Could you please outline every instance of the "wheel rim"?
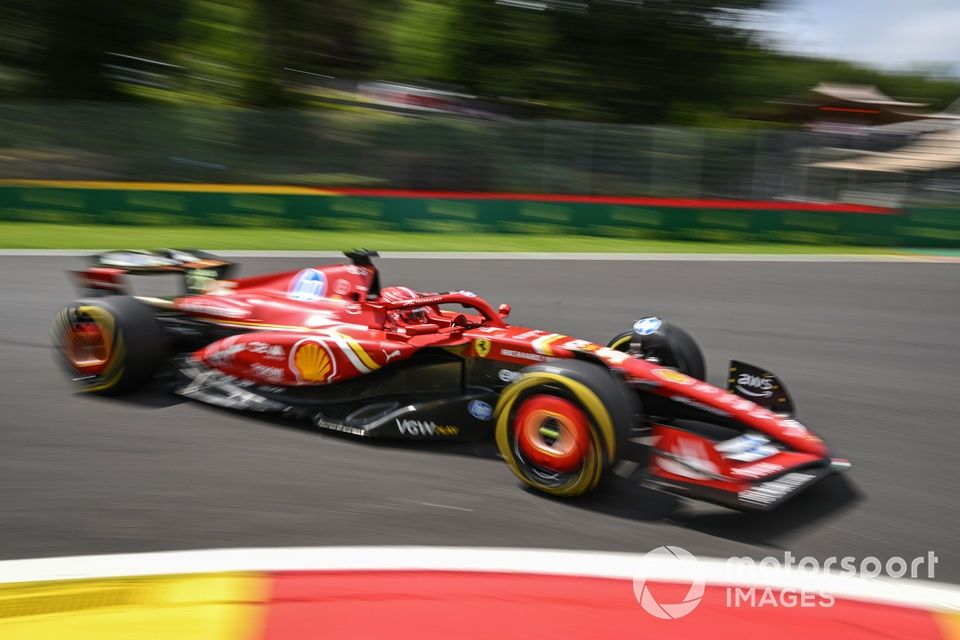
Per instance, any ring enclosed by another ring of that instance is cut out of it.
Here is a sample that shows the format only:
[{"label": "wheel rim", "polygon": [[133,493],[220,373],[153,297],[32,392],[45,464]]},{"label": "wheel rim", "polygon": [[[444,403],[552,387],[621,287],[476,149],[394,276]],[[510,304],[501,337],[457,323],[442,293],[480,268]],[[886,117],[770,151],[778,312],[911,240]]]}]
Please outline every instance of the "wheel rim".
[{"label": "wheel rim", "polygon": [[542,394],[529,397],[518,407],[515,418],[515,432],[519,451],[529,462],[547,471],[558,473],[569,473],[581,467],[590,448],[589,423],[587,417],[579,407],[568,400],[555,396]]},{"label": "wheel rim", "polygon": [[64,335],[64,353],[70,365],[80,374],[93,376],[102,374],[110,361],[111,351],[111,340],[101,325],[92,318],[80,315],[70,322]]}]

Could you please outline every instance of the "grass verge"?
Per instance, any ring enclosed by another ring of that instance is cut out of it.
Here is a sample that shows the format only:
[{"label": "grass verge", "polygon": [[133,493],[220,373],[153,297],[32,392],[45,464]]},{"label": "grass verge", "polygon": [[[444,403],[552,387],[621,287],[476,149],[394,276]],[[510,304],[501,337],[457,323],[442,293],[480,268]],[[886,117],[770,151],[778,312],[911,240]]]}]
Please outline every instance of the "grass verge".
[{"label": "grass verge", "polygon": [[782,244],[724,243],[646,240],[564,235],[464,234],[367,231],[332,231],[265,228],[69,225],[43,223],[0,222],[0,248],[35,249],[84,249],[190,247],[214,250],[339,250],[355,247],[364,247],[384,251],[432,251],[585,252],[633,253],[652,252],[805,254],[809,253],[896,253],[895,249],[871,247]]}]

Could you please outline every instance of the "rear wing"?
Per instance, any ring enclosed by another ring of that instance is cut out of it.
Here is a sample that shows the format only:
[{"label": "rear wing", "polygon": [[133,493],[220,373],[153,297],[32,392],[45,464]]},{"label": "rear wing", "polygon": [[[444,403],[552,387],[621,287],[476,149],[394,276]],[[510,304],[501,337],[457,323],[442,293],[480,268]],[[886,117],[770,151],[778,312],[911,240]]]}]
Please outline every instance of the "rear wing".
[{"label": "rear wing", "polygon": [[90,256],[91,265],[87,269],[70,272],[75,284],[87,295],[113,295],[130,293],[125,275],[155,275],[177,273],[183,274],[183,293],[187,295],[204,293],[212,282],[229,278],[235,263],[209,253],[197,250],[164,249],[155,251],[112,251]]}]

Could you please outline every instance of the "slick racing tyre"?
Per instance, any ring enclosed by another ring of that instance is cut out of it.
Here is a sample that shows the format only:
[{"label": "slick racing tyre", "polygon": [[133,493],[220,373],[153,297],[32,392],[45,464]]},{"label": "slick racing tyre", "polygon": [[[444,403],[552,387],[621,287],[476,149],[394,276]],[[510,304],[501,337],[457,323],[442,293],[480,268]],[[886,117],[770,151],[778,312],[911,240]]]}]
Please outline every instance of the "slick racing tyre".
[{"label": "slick racing tyre", "polygon": [[62,307],[54,319],[52,338],[60,360],[78,389],[84,392],[102,394],[118,394],[134,390],[145,384],[160,367],[164,359],[164,333],[149,308],[130,296],[109,296],[79,300]]},{"label": "slick racing tyre", "polygon": [[[655,359],[665,367],[672,368],[700,380],[706,380],[706,367],[703,355],[696,341],[685,331],[679,327],[664,322],[653,334],[641,336],[642,352],[636,355],[645,359]],[[624,352],[629,352],[634,334],[631,330],[616,336],[608,343],[607,347]]]},{"label": "slick racing tyre", "polygon": [[519,377],[502,392],[496,408],[496,440],[499,451],[514,474],[531,487],[548,494],[567,497],[580,495],[595,488],[605,473],[616,461],[624,446],[635,416],[639,414],[639,401],[605,367],[590,362],[569,360],[555,365],[535,365],[522,370]]}]

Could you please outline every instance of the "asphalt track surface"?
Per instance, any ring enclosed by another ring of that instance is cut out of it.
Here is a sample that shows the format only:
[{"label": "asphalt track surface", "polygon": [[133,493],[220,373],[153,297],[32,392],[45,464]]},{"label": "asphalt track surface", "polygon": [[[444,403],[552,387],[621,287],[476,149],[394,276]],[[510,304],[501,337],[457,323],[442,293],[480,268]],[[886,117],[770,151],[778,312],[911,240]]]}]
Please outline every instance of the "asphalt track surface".
[{"label": "asphalt track surface", "polygon": [[[217,547],[328,545],[453,545],[537,547],[645,552],[665,543],[711,557],[780,555],[905,557],[937,553],[936,579],[960,583],[960,501],[957,384],[960,379],[960,267],[954,264],[709,262],[380,260],[385,282],[409,284],[422,290],[473,289],[493,301],[513,304],[512,322],[601,341],[628,327],[637,316],[656,314],[687,328],[702,344],[714,384],[721,384],[726,361],[735,356],[781,374],[798,403],[800,418],[855,464],[850,474],[823,482],[771,514],[743,514],[642,489],[628,469],[591,495],[566,502],[525,491],[488,446],[433,446],[363,442],[285,423],[259,420],[185,401],[155,387],[123,400],[73,395],[47,344],[50,321],[58,306],[75,296],[63,272],[82,263],[71,257],[2,257],[0,263],[0,559]],[[317,259],[244,259],[242,274],[306,267]]]}]

